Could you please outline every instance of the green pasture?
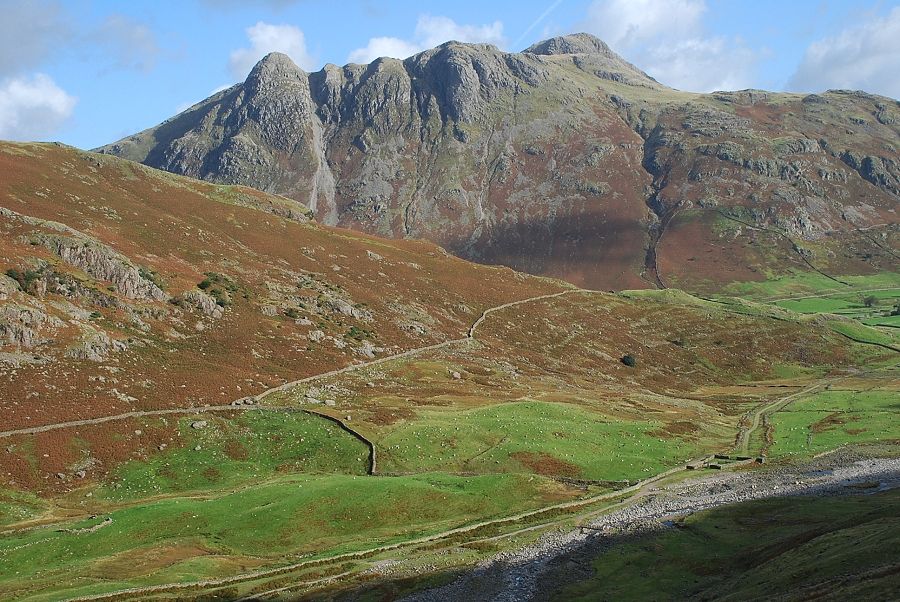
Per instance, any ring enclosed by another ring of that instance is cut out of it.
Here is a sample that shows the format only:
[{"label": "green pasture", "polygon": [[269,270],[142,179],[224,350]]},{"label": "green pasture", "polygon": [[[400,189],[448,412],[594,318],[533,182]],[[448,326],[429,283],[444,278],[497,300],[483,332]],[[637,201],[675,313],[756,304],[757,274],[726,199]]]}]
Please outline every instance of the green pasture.
[{"label": "green pasture", "polygon": [[[212,497],[196,496],[172,497],[123,508],[95,518],[0,536],[0,599],[23,599],[38,591],[42,593],[32,599],[55,599],[157,583],[198,579],[250,571],[250,567],[283,565],[307,557],[332,555],[405,540],[551,503],[566,496],[563,486],[534,476],[510,475],[463,477],[438,474],[425,474],[408,477],[381,477],[342,475],[316,476],[300,475],[282,476],[241,490]],[[71,532],[62,529],[87,529],[108,518],[112,521],[95,531]]]},{"label": "green pasture", "polygon": [[875,291],[862,293],[865,289],[882,289],[887,288],[900,289],[900,272],[883,272],[867,275],[836,275],[838,282],[816,272],[797,272],[774,276],[766,280],[755,282],[737,282],[725,286],[722,291],[722,295],[741,297],[756,300],[765,300],[812,295],[840,295],[848,293],[868,295],[878,293]]},{"label": "green pasture", "polygon": [[827,390],[793,402],[784,409],[774,414],[770,418],[774,427],[774,442],[769,451],[770,456],[782,456],[791,454],[812,455],[849,443],[885,442],[900,439],[900,390],[873,389],[865,391]]},{"label": "green pasture", "polygon": [[[252,410],[228,420],[210,414],[180,420],[180,440],[174,445],[155,453],[146,460],[132,460],[118,467],[110,482],[104,484],[99,491],[100,498],[114,500],[133,499],[153,495],[233,487],[243,483],[255,481],[280,473],[324,473],[365,474],[368,466],[368,450],[362,442],[351,436],[334,423],[297,411],[260,411]],[[190,425],[198,420],[206,421],[206,426],[198,430]]]},{"label": "green pasture", "polygon": [[658,432],[664,425],[652,419],[637,421],[615,419],[574,405],[531,401],[500,404],[472,410],[434,409],[422,410],[415,420],[398,424],[375,442],[379,453],[379,471],[404,473],[434,470],[462,473],[525,472],[593,480],[618,480],[639,479],[664,470],[697,455],[705,442],[698,443]]}]

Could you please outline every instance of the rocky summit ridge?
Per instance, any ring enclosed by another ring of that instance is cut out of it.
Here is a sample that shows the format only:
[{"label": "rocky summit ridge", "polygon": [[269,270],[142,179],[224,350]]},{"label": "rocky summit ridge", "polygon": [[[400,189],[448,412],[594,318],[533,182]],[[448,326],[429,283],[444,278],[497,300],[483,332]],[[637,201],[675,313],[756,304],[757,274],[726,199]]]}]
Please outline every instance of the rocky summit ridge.
[{"label": "rocky summit ridge", "polygon": [[284,54],[271,53],[259,62],[244,81],[209,98],[153,128],[98,149],[168,171],[220,183],[238,183],[279,194],[309,206],[318,221],[390,237],[430,239],[464,258],[562,278],[595,289],[677,285],[696,289],[803,269],[829,274],[874,272],[896,261],[897,207],[900,196],[900,109],[896,100],[846,90],[804,95],[751,90],[705,94],[677,91],[656,81],[589,34],[549,38],[515,54],[490,45],[449,42],[403,60],[380,58],[367,65],[329,65],[307,74]]}]

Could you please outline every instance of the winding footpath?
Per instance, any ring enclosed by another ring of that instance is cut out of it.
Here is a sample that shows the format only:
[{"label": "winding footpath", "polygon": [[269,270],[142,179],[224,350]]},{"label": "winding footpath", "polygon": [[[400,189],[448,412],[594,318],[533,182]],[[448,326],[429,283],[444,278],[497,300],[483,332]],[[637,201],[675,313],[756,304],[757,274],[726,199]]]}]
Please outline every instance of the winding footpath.
[{"label": "winding footpath", "polygon": [[803,465],[752,472],[713,471],[697,478],[659,488],[647,487],[611,509],[588,518],[585,523],[567,531],[550,530],[531,546],[500,553],[476,567],[468,570],[451,583],[404,598],[408,602],[444,602],[448,600],[507,602],[547,598],[549,593],[558,592],[563,581],[569,577],[559,572],[559,560],[567,559],[577,564],[588,565],[625,535],[646,535],[661,532],[668,528],[666,522],[718,507],[774,497],[843,495],[891,489],[900,486],[900,458],[860,458],[839,449]]},{"label": "winding footpath", "polygon": [[823,298],[839,295],[900,290],[900,287],[882,287],[880,288],[850,289],[832,289],[829,291],[821,291],[815,294],[802,294],[795,296],[788,296],[773,298],[765,298],[756,300],[765,303],[776,303],[781,301],[802,300],[806,299]]},{"label": "winding footpath", "polygon": [[751,422],[749,427],[740,429],[735,447],[735,451],[742,455],[747,455],[751,436],[754,431],[758,428],[761,418],[765,415],[771,415],[781,410],[793,401],[797,399],[818,391],[824,388],[836,379],[828,379],[819,381],[812,385],[799,391],[777,399],[770,403],[754,410],[751,415]]},{"label": "winding footpath", "polygon": [[[251,397],[239,399],[229,404],[208,405],[136,411],[94,418],[70,421],[4,431],[0,431],[0,439],[14,436],[38,434],[50,431],[75,427],[94,425],[133,418],[151,417],[178,414],[275,409],[256,405],[262,399],[272,394],[286,391],[299,385],[313,383],[336,376],[362,370],[393,361],[410,357],[474,340],[477,328],[483,323],[490,314],[515,306],[577,293],[589,294],[600,292],[588,289],[572,288],[560,292],[536,296],[506,303],[485,309],[467,331],[465,336],[387,356],[294,380],[269,389]],[[862,292],[896,290],[896,288],[883,288],[851,291]],[[824,297],[833,293],[792,298],[797,299]],[[790,298],[763,300],[768,303]],[[872,343],[896,351],[895,347]]]},{"label": "winding footpath", "polygon": [[101,424],[126,419],[181,414],[187,414],[223,411],[237,411],[279,409],[256,405],[260,400],[272,394],[286,391],[299,385],[317,382],[336,376],[369,368],[389,362],[406,358],[474,340],[477,329],[490,314],[510,307],[578,292],[594,292],[583,289],[568,289],[560,292],[542,295],[505,303],[485,309],[467,331],[465,336],[422,347],[411,349],[403,352],[294,380],[269,389],[249,398],[242,398],[228,404],[193,406],[152,410],[135,411],[101,417],[63,422],[4,431],[0,431],[0,439],[21,435],[32,435],[60,429]]},{"label": "winding footpath", "polygon": [[[477,522],[417,538],[328,557],[302,560],[288,565],[244,573],[223,578],[134,588],[71,599],[79,601],[131,598],[164,593],[202,590],[289,574],[295,571],[349,560],[362,559],[385,552],[438,541],[490,527],[513,523],[551,513],[585,507],[601,502],[624,498],[616,505],[630,505],[653,491],[658,482],[687,470],[689,466],[701,465],[713,459],[705,457],[675,467],[619,490],[542,507],[499,518]],[[294,380],[272,388],[252,397],[238,400],[233,404],[199,406],[130,412],[116,415],[46,425],[0,432],[0,438],[20,435],[35,434],[59,429],[98,424],[131,418],[165,415],[221,411],[282,410],[286,408],[259,406],[259,401],[272,394],[282,392],[299,385],[310,383],[474,340],[478,329],[492,313],[520,305],[576,293],[589,294],[599,292],[577,288],[570,288],[559,292],[541,295],[502,304],[485,309],[468,329],[464,337],[457,338]],[[738,448],[745,450],[749,444],[750,435],[756,429],[763,414],[775,412],[797,398],[825,386],[825,381],[820,381],[810,387],[779,399],[755,411],[750,427],[741,431],[737,441]],[[328,582],[341,574],[308,582],[296,581],[288,586],[254,594],[252,599]],[[374,473],[374,453],[371,468]]]}]

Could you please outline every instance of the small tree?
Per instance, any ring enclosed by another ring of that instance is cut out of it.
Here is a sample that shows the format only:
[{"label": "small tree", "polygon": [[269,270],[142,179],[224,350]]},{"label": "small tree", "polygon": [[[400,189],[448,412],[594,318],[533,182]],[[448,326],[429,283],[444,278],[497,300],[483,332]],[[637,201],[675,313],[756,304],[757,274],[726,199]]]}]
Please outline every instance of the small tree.
[{"label": "small tree", "polygon": [[634,356],[630,354],[626,354],[621,358],[621,362],[627,366],[632,367],[636,366],[636,360]]},{"label": "small tree", "polygon": [[863,305],[868,308],[875,307],[878,303],[878,299],[874,295],[870,295],[863,298]]}]

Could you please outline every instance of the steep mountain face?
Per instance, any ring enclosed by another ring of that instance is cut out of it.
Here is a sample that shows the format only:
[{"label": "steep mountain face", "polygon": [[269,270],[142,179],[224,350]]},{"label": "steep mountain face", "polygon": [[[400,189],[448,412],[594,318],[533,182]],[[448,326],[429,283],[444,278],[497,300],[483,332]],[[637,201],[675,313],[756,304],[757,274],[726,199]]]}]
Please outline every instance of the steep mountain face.
[{"label": "steep mountain face", "polygon": [[387,236],[430,239],[462,257],[559,277],[589,288],[619,288],[676,285],[696,290],[793,271],[819,271],[831,275],[875,272],[897,263],[897,208],[900,192],[900,108],[895,100],[854,92],[836,91],[818,95],[777,94],[756,91],[704,94],[685,93],[662,86],[588,34],[576,34],[540,42],[521,53],[506,53],[488,45],[450,42],[402,61],[384,58],[367,65],[328,66],[308,75],[280,53],[263,58],[244,82],[215,95],[158,126],[98,150],[181,174],[221,183],[239,183],[286,196],[309,207],[319,221]]}]

